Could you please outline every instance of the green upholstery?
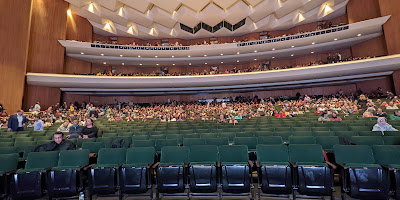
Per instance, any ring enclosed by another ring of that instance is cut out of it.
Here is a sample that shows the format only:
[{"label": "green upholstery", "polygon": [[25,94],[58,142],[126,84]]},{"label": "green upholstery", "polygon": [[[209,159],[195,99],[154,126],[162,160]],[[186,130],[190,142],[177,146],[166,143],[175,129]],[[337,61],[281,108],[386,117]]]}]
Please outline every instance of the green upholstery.
[{"label": "green upholstery", "polygon": [[77,147],[82,147],[82,144],[88,142],[95,142],[98,140],[95,138],[89,138],[85,139],[80,138],[76,139],[76,143]]},{"label": "green upholstery", "polygon": [[115,137],[119,134],[116,133],[103,133],[102,137]]},{"label": "green upholstery", "polygon": [[400,146],[398,145],[375,145],[371,148],[373,148],[374,157],[377,163],[379,163],[379,164],[391,167],[391,166],[395,166],[395,168],[398,168],[400,165]]},{"label": "green upholstery", "polygon": [[334,148],[334,153],[336,162],[342,164],[346,165],[349,163],[370,164],[374,164],[376,163],[374,157],[373,152],[370,146],[366,145],[335,145]]},{"label": "green upholstery", "polygon": [[126,152],[126,160],[124,165],[122,166],[127,167],[141,167],[146,166],[153,163],[154,161],[155,154],[155,150],[154,147],[137,147],[133,148],[128,148]]},{"label": "green upholstery", "polygon": [[126,149],[124,148],[103,148],[99,150],[98,155],[97,164],[93,166],[95,167],[93,168],[106,167],[116,167],[121,164],[125,162],[126,156]]},{"label": "green upholstery", "polygon": [[96,142],[102,142],[104,146],[104,147],[109,148],[111,147],[111,142],[113,138],[114,137],[99,137],[101,138],[96,138]]},{"label": "green upholstery", "polygon": [[318,136],[320,137],[316,137],[316,140],[317,144],[320,144],[324,150],[329,152],[333,151],[333,146],[339,144],[339,137],[337,136]]},{"label": "green upholstery", "polygon": [[235,137],[253,137],[254,136],[253,133],[249,132],[238,132],[240,133],[236,133]]},{"label": "green upholstery", "polygon": [[281,136],[282,138],[282,140],[287,141],[288,141],[289,137],[293,134],[292,133],[291,131],[286,131],[288,132],[274,132],[274,136]]},{"label": "green upholstery", "polygon": [[14,146],[17,147],[31,146],[35,146],[36,145],[36,141],[22,141],[19,140],[15,141],[15,142]]},{"label": "green upholstery", "polygon": [[167,134],[166,137],[166,139],[173,139],[177,140],[179,144],[183,143],[183,135],[179,134]]},{"label": "green upholstery", "polygon": [[288,147],[285,145],[268,145],[260,144],[256,146],[257,157],[257,161],[264,165],[274,165],[281,164],[288,165],[289,159]]},{"label": "green upholstery", "polygon": [[167,138],[166,137],[166,135],[150,135],[149,138],[151,140],[159,140]]},{"label": "green upholstery", "polygon": [[248,151],[248,147],[245,145],[224,145],[219,147],[219,161],[224,165],[244,164],[247,164],[249,159]]},{"label": "green upholstery", "polygon": [[183,141],[183,145],[186,146],[191,147],[189,146],[198,145],[205,145],[206,143],[206,139],[202,138],[184,138]]},{"label": "green upholstery", "polygon": [[352,136],[350,139],[352,143],[359,145],[383,145],[384,143],[383,138],[380,136]]},{"label": "green upholstery", "polygon": [[16,147],[0,147],[0,154],[4,154],[17,153],[16,149],[14,148]]},{"label": "green upholstery", "polygon": [[258,143],[258,141],[257,137],[235,137],[234,140],[234,144],[237,145],[245,145],[247,146],[249,150],[255,150]]},{"label": "green upholstery", "polygon": [[134,140],[132,146],[135,147],[154,147],[155,145],[155,141],[153,140]]},{"label": "green upholstery", "polygon": [[163,148],[162,146],[161,153],[160,166],[175,166],[173,165],[181,166],[185,165],[185,163],[189,162],[189,147],[184,146],[180,147],[176,146],[164,146]]},{"label": "green upholstery", "polygon": [[149,138],[149,136],[147,135],[133,135],[132,138],[132,142],[136,140],[148,140]]},{"label": "green upholstery", "polygon": [[156,140],[155,143],[155,148],[157,152],[161,151],[162,147],[167,146],[178,146],[178,141],[175,139],[159,139],[161,140]]},{"label": "green upholstery", "polygon": [[89,164],[89,153],[90,153],[88,149],[84,149],[80,150],[75,150],[61,151],[60,154],[57,167],[53,167],[53,170],[58,170],[58,169],[62,170],[67,169],[72,169],[79,168],[85,166]]},{"label": "green upholstery", "polygon": [[86,142],[82,144],[82,149],[86,149],[89,150],[90,153],[95,153],[97,154],[100,149],[103,148],[104,148],[104,143],[100,142]]},{"label": "green upholstery", "polygon": [[230,142],[233,142],[234,141],[235,133],[229,132],[220,132],[218,135],[218,137],[221,137],[219,138],[223,137],[228,138]]},{"label": "green upholstery", "polygon": [[183,134],[183,138],[200,138],[200,135],[198,134]]},{"label": "green upholstery", "polygon": [[50,135],[46,136],[38,136],[34,137],[35,142],[36,141],[43,140],[52,140],[52,136]]},{"label": "green upholstery", "polygon": [[209,145],[215,145],[219,146],[224,145],[229,145],[229,139],[225,137],[221,137],[217,138],[206,138],[206,144]]},{"label": "green upholstery", "polygon": [[358,136],[358,133],[354,131],[338,131],[334,134],[337,136],[349,139],[350,137],[354,136]]},{"label": "green upholstery", "polygon": [[0,154],[1,165],[0,166],[0,175],[2,175],[7,172],[17,169],[19,156],[17,153],[12,153],[8,154]]},{"label": "green upholstery", "polygon": [[215,145],[192,145],[194,146],[190,146],[190,157],[189,155],[191,165],[200,164],[208,164],[215,165],[218,161],[218,147]]},{"label": "green upholstery", "polygon": [[213,138],[217,138],[218,136],[218,134],[214,133],[201,133],[200,136],[200,138],[206,138],[204,139]]},{"label": "green upholstery", "polygon": [[11,138],[0,138],[0,143],[3,142],[14,142],[15,140],[16,139],[9,137]]},{"label": "green upholstery", "polygon": [[289,139],[289,144],[316,144],[316,140],[315,137],[311,136],[290,136]]},{"label": "green upholstery", "polygon": [[40,145],[47,144],[53,141],[54,140],[37,140],[36,145]]},{"label": "green upholstery", "polygon": [[324,163],[325,161],[322,151],[322,149],[321,145],[317,144],[292,144],[290,145],[289,146],[289,153],[290,161],[297,163],[299,166],[299,163]]},{"label": "green upholstery", "polygon": [[335,132],[331,131],[314,131],[313,134],[315,136],[335,136]]},{"label": "green upholstery", "polygon": [[281,144],[283,143],[282,138],[281,136],[259,136],[258,139],[258,144]]},{"label": "green upholstery", "polygon": [[14,146],[14,142],[0,142],[0,147],[10,147]]},{"label": "green upholstery", "polygon": [[400,136],[385,136],[383,138],[385,146],[386,145],[400,145]]},{"label": "green upholstery", "polygon": [[25,173],[26,172],[34,171],[38,171],[50,169],[53,167],[57,166],[58,160],[59,152],[55,151],[50,151],[48,152],[30,152],[27,157],[27,162],[26,160],[25,168],[22,170],[18,170],[17,172]]}]

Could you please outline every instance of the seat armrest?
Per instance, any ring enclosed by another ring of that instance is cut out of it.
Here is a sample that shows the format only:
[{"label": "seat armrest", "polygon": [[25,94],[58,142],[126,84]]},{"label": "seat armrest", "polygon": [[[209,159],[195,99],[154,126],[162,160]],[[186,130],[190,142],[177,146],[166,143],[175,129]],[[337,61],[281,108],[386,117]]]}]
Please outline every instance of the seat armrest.
[{"label": "seat armrest", "polygon": [[91,164],[86,166],[82,169],[85,170],[86,170],[90,168],[94,165],[96,164]]},{"label": "seat armrest", "polygon": [[18,169],[14,169],[14,170],[9,171],[4,174],[7,175],[7,176],[12,174],[16,172]]},{"label": "seat armrest", "polygon": [[259,169],[261,167],[261,163],[260,165],[259,161],[256,161],[256,165]]},{"label": "seat armrest", "polygon": [[288,162],[294,167],[297,167],[296,163],[295,163],[291,161]]},{"label": "seat armrest", "polygon": [[191,162],[186,162],[188,163],[185,163],[184,167],[186,168],[189,167],[190,163]]},{"label": "seat armrest", "polygon": [[248,162],[250,166],[250,167],[254,167],[254,165],[252,161],[250,160],[248,160]]},{"label": "seat armrest", "polygon": [[154,163],[150,163],[150,164],[145,167],[148,169],[150,169]]},{"label": "seat armrest", "polygon": [[219,160],[217,163],[217,167],[221,167],[221,162]]},{"label": "seat armrest", "polygon": [[382,165],[381,164],[382,168],[392,171],[394,170],[394,168],[390,168],[390,167],[386,165]]},{"label": "seat armrest", "polygon": [[344,169],[346,169],[348,168],[344,165],[340,163],[337,163],[337,165],[338,165]]},{"label": "seat armrest", "polygon": [[327,163],[332,169],[336,169],[337,168],[336,165],[335,165],[328,161],[326,161],[326,165]]},{"label": "seat armrest", "polygon": [[160,163],[161,162],[159,162],[155,163],[152,167],[153,169],[157,168]]}]

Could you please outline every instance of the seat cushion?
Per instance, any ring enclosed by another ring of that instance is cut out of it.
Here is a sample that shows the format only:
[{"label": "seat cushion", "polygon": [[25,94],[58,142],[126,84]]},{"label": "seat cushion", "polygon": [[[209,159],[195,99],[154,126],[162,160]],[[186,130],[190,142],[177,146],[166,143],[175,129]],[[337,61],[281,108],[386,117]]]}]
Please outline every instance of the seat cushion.
[{"label": "seat cushion", "polygon": [[214,165],[212,166],[216,165],[216,162],[191,162],[190,165],[209,165],[207,166],[212,165]]},{"label": "seat cushion", "polygon": [[327,165],[326,163],[314,162],[299,162],[297,163],[296,164],[296,165],[301,166],[322,166],[326,167]]},{"label": "seat cushion", "polygon": [[372,168],[381,168],[381,166],[377,164],[373,164],[357,163],[346,163],[345,166],[351,168],[365,168],[363,167]]},{"label": "seat cushion", "polygon": [[289,164],[289,162],[261,162],[260,164],[264,166],[288,166]]},{"label": "seat cushion", "polygon": [[32,168],[30,169],[23,169],[17,170],[16,174],[17,173],[20,174],[32,172],[39,172],[47,169],[41,168]]},{"label": "seat cushion", "polygon": [[248,162],[221,162],[222,165],[248,165]]},{"label": "seat cushion", "polygon": [[142,167],[146,167],[149,165],[145,163],[136,163],[134,164],[125,164],[121,167],[129,168]]},{"label": "seat cushion", "polygon": [[111,168],[118,167],[118,165],[114,164],[97,164],[92,167],[92,168],[96,169],[97,168]]},{"label": "seat cushion", "polygon": [[184,163],[161,163],[158,165],[162,167],[175,166],[183,166],[186,164]]},{"label": "seat cushion", "polygon": [[390,168],[399,169],[400,169],[400,164],[391,164],[387,166]]},{"label": "seat cushion", "polygon": [[56,166],[58,167],[53,167],[52,170],[57,171],[66,170],[77,169],[81,167],[79,166]]}]

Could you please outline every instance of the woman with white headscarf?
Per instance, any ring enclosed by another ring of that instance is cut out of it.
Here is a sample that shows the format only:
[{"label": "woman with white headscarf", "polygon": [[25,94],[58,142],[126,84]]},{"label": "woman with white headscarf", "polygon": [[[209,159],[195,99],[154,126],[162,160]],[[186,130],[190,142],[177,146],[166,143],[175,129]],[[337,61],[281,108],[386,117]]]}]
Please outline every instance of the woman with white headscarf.
[{"label": "woman with white headscarf", "polygon": [[382,117],[379,117],[377,120],[377,124],[374,125],[372,131],[381,131],[382,133],[382,135],[384,135],[384,131],[398,131],[398,130],[394,128],[389,124],[387,122],[386,118]]}]

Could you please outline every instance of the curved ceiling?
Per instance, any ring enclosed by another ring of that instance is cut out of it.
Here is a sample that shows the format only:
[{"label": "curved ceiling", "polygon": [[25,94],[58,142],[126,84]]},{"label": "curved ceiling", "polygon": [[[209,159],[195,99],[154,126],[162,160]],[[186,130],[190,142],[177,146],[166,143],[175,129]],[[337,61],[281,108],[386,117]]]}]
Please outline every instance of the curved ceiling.
[{"label": "curved ceiling", "polygon": [[400,55],[394,55],[370,59],[302,68],[298,68],[270,71],[235,74],[214,75],[192,76],[148,77],[113,77],[74,75],[31,73],[27,73],[27,84],[32,85],[55,87],[59,87],[63,91],[88,92],[97,92],[113,94],[116,92],[125,92],[132,94],[136,93],[146,95],[186,93],[196,93],[206,91],[220,92],[231,91],[253,90],[257,89],[268,90],[285,89],[293,87],[297,88],[333,84],[371,79],[389,75],[395,70],[400,69]]},{"label": "curved ceiling", "polygon": [[174,64],[179,65],[204,65],[206,62],[208,65],[224,63],[249,62],[255,59],[260,60],[266,60],[288,58],[306,55],[312,53],[325,52],[348,47],[353,45],[370,39],[382,35],[382,25],[388,20],[390,16],[385,16],[348,25],[349,28],[341,31],[284,41],[244,46],[240,46],[236,43],[232,43],[213,45],[190,46],[188,50],[148,50],[126,49],[98,48],[92,48],[91,43],[71,41],[59,41],[66,49],[67,56],[73,57],[94,63],[112,65],[120,65],[124,62],[124,65],[145,65],[156,66],[157,64],[166,66]]},{"label": "curved ceiling", "polygon": [[[241,35],[252,32],[256,32],[276,30],[284,30],[302,24],[331,19],[346,13],[346,6],[349,0],[64,0],[70,3],[70,9],[75,13],[89,20],[93,27],[94,32],[104,35],[111,35],[132,37],[133,36],[144,39],[165,38],[177,37],[185,39],[207,37]],[[213,33],[202,29],[195,34],[189,33],[181,29],[180,23],[190,27],[194,27],[202,22],[212,27],[223,21],[233,24],[237,23],[246,18],[246,24],[234,31],[222,28]]]}]

